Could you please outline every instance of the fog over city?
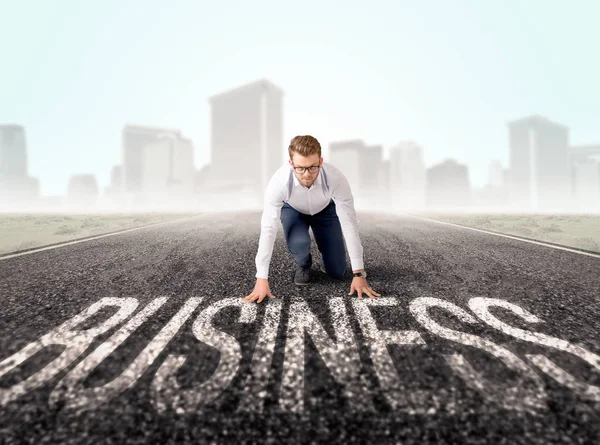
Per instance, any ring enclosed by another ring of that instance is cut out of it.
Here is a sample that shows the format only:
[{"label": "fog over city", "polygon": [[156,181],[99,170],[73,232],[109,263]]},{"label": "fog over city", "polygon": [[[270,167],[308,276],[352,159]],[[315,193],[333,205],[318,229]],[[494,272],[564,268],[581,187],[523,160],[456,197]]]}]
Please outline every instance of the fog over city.
[{"label": "fog over city", "polygon": [[[199,11],[195,1],[178,10],[162,10],[159,3],[133,2],[42,5],[31,24],[26,6],[3,6],[6,24],[0,32],[4,56],[0,90],[0,212],[65,212],[69,213],[180,212],[262,209],[266,185],[277,168],[288,164],[287,148],[293,136],[311,134],[321,142],[324,167],[335,165],[349,180],[357,211],[406,212],[441,211],[474,212],[600,213],[600,110],[600,64],[589,60],[593,41],[600,40],[598,27],[583,25],[593,3],[507,3],[483,6],[480,2],[424,2],[439,13],[430,18],[427,7],[410,3],[339,10],[328,6],[317,15],[289,10],[275,3],[260,2],[262,15],[240,3],[237,11]],[[410,18],[424,24],[429,19],[440,34],[425,34]],[[66,17],[70,6],[79,12],[77,24]],[[392,27],[393,17],[402,17],[402,25]],[[287,29],[295,19],[307,25]],[[526,25],[535,22],[535,30],[527,35]],[[566,30],[556,26],[577,21]],[[261,31],[249,32],[248,21]],[[232,39],[219,44],[218,36]]]}]

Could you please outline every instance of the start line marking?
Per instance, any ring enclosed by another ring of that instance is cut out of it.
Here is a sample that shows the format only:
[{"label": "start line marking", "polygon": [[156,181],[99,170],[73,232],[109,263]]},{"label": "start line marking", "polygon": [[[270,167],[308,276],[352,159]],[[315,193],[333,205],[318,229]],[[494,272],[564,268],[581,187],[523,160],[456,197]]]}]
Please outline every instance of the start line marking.
[{"label": "start line marking", "polygon": [[407,213],[406,215],[416,218],[438,223],[475,231],[482,232],[487,234],[499,236],[530,243],[575,253],[589,256],[597,258],[600,258],[600,254],[596,254],[592,253],[560,246],[539,241],[530,240],[528,239],[490,231],[448,222],[437,220],[419,216],[413,214]]}]

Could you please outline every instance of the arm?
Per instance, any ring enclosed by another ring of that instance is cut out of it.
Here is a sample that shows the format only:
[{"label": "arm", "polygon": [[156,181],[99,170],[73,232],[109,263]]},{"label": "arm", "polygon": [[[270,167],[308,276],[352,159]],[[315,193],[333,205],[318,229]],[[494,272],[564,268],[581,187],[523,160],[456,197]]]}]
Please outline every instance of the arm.
[{"label": "arm", "polygon": [[336,212],[339,218],[349,255],[353,272],[357,272],[364,269],[363,249],[359,235],[354,202],[349,183],[339,170],[335,172],[335,180],[332,195],[336,205]]},{"label": "arm", "polygon": [[[363,250],[358,231],[358,227],[353,199],[348,181],[341,172],[337,171],[337,176],[333,193],[333,198],[336,204],[336,212],[340,220],[344,237],[346,242],[353,272],[358,272],[364,269]],[[370,288],[365,278],[361,277],[354,277],[351,284],[349,295],[352,295],[356,291],[360,300],[363,293],[371,298],[382,295]]]},{"label": "arm", "polygon": [[258,250],[255,261],[257,272],[255,276],[257,278],[268,279],[269,266],[276,237],[278,228],[277,224],[280,217],[285,191],[278,176],[274,175],[269,182],[265,192],[264,207],[263,213],[261,219],[261,230]]}]

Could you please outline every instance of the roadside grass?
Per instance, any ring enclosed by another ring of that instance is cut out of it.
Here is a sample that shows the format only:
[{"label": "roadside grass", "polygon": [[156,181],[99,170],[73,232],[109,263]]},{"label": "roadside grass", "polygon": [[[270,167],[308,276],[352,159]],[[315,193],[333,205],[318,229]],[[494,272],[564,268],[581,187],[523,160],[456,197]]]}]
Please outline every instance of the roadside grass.
[{"label": "roadside grass", "polygon": [[[18,214],[0,213],[0,255],[26,250],[131,228],[193,216],[199,213],[159,213],[120,214]],[[476,214],[428,212],[420,212],[419,216],[531,239],[600,253],[600,215],[579,214],[575,215],[563,214],[550,215],[546,214]]]},{"label": "roadside grass", "polygon": [[49,245],[141,226],[178,219],[195,215],[199,213],[147,213],[125,214],[48,214],[0,213],[0,255]]},{"label": "roadside grass", "polygon": [[600,252],[600,215],[592,214],[478,214],[459,214],[432,212],[417,213],[420,216],[461,225],[488,230],[505,234],[518,236],[527,238],[595,252]]}]

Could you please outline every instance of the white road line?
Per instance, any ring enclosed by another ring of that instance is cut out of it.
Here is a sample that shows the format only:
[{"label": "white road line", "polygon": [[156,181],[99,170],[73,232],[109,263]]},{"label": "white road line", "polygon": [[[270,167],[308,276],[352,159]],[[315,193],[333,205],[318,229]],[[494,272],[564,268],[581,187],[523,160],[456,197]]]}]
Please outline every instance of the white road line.
[{"label": "white road line", "polygon": [[534,244],[550,247],[555,249],[562,250],[593,257],[600,258],[600,254],[596,254],[568,248],[538,241],[531,240],[518,237],[489,231],[472,227],[462,225],[423,217],[407,213],[405,215],[429,221],[461,228],[485,233],[488,234],[504,237]]},{"label": "white road line", "polygon": [[101,238],[125,233],[157,226],[205,216],[211,214],[218,213],[216,210],[193,216],[146,225],[139,227],[132,228],[91,237],[62,243],[44,247],[37,248],[35,249],[4,256],[0,256],[0,260],[4,260],[20,256],[38,252],[57,248],[69,245],[93,240]]}]

